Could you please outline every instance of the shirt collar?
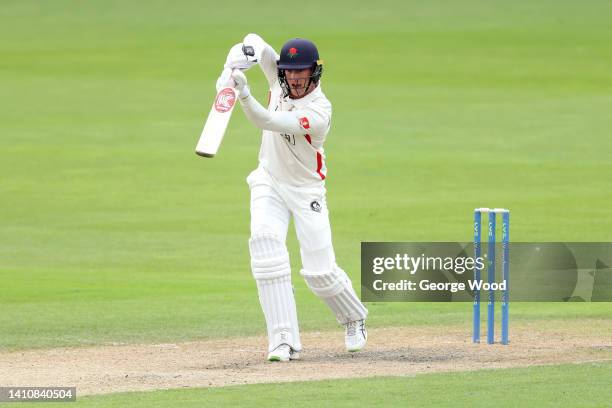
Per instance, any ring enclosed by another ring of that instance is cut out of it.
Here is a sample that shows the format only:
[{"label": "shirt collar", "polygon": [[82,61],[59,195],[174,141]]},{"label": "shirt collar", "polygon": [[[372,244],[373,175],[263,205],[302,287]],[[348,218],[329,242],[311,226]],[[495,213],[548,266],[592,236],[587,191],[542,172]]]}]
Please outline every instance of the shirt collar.
[{"label": "shirt collar", "polygon": [[316,87],[312,92],[305,96],[301,98],[297,99],[293,99],[288,96],[284,99],[287,101],[295,105],[302,105],[308,103],[313,100],[321,94],[321,83],[320,80]]}]

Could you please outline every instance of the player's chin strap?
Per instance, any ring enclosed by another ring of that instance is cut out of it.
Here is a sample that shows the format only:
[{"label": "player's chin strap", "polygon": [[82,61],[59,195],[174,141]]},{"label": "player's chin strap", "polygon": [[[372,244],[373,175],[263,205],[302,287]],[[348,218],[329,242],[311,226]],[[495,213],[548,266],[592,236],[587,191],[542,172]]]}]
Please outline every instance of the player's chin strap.
[{"label": "player's chin strap", "polygon": [[[322,76],[323,70],[323,60],[317,60],[316,64],[315,62],[313,73],[309,77],[308,83],[305,88],[307,91],[312,83],[317,84]],[[291,92],[290,87],[286,78],[285,69],[278,68],[278,76],[279,82],[283,91],[283,98],[289,97]]]},{"label": "player's chin strap", "polygon": [[[279,69],[278,75],[280,84],[283,91],[283,97],[285,98],[291,95],[291,89],[286,78],[285,71],[285,69]],[[310,76],[309,77],[309,81],[307,85],[304,89],[307,90],[312,82],[313,80],[313,75],[312,75]]]}]

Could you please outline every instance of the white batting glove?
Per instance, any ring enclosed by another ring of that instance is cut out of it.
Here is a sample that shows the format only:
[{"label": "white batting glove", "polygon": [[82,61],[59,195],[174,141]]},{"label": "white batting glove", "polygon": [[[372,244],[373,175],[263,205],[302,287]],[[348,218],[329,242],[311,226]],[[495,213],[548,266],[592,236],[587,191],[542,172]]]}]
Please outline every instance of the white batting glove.
[{"label": "white batting glove", "polygon": [[230,50],[226,59],[225,63],[224,68],[236,69],[240,69],[245,71],[249,69],[253,66],[257,64],[257,58],[255,58],[253,50],[245,47],[243,43],[238,43],[233,46]]},{"label": "white batting glove", "polygon": [[247,79],[245,75],[242,71],[238,69],[234,69],[231,74],[231,77],[235,83],[235,87],[239,94],[240,99],[247,99],[250,95],[250,91],[249,87],[247,83]]},{"label": "white batting glove", "polygon": [[216,89],[218,93],[221,89],[228,87],[232,87],[234,86],[234,82],[232,78],[231,77],[232,70],[229,68],[224,68],[216,83]]},{"label": "white batting glove", "polygon": [[258,35],[253,33],[249,33],[251,34],[246,35],[243,40],[243,44],[247,47],[252,47],[254,51],[254,57],[258,62],[261,58],[262,51],[266,44],[264,40]]}]

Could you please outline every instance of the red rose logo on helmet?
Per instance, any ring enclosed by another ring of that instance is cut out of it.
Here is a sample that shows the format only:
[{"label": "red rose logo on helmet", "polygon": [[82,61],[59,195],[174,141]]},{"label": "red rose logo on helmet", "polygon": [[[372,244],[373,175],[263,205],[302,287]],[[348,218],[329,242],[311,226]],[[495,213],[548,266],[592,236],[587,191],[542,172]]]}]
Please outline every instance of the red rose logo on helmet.
[{"label": "red rose logo on helmet", "polygon": [[303,118],[299,118],[300,126],[305,129],[309,129],[310,127],[308,119],[305,117],[301,117]]},{"label": "red rose logo on helmet", "polygon": [[288,53],[289,58],[292,58],[298,55],[298,52],[296,48],[294,47],[293,47],[289,49],[289,55]]},{"label": "red rose logo on helmet", "polygon": [[236,94],[232,88],[223,88],[217,95],[214,106],[217,111],[221,113],[228,112],[232,108],[235,103],[236,98]]}]

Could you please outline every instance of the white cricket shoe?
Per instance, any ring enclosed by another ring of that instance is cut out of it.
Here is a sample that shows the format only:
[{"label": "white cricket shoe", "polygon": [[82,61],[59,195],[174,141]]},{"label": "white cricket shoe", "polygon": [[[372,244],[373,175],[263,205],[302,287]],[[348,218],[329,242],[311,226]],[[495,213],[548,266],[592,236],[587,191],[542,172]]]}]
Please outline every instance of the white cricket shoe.
[{"label": "white cricket shoe", "polygon": [[365,347],[367,340],[367,332],[365,326],[365,320],[360,320],[347,323],[344,325],[346,330],[345,337],[345,342],[346,348],[348,352],[354,352],[359,351]]},{"label": "white cricket shoe", "polygon": [[275,349],[269,353],[267,357],[268,361],[279,361],[284,362],[292,360],[296,360],[299,359],[299,353],[294,350],[287,344],[281,344]]}]

